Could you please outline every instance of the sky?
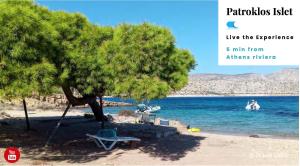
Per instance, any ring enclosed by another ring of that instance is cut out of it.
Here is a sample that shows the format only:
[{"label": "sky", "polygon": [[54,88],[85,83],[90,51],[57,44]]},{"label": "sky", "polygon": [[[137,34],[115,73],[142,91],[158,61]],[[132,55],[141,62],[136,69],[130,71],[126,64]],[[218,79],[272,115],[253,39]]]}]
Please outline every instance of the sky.
[{"label": "sky", "polygon": [[218,66],[218,5],[217,1],[211,0],[175,1],[167,0],[161,1],[157,0],[151,1],[147,0],[141,1],[127,1],[115,0],[111,1],[89,0],[79,0],[75,1],[67,0],[62,1],[54,0],[38,0],[38,4],[46,7],[51,10],[62,10],[68,12],[78,12],[84,14],[93,24],[114,26],[123,23],[128,23],[137,24],[145,22],[149,22],[161,26],[169,28],[175,37],[176,39],[176,47],[183,48],[190,50],[195,57],[197,65],[195,69],[191,71],[191,74],[200,73],[240,74],[243,73],[269,73],[289,67],[296,67],[294,66],[264,66],[260,67],[256,66]]}]

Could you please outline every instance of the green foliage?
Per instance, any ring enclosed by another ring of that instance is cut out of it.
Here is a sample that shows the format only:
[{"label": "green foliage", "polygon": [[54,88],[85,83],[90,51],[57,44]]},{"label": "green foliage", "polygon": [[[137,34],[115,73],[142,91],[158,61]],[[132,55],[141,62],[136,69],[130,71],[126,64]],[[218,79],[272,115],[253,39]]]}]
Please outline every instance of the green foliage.
[{"label": "green foliage", "polygon": [[57,40],[59,44],[57,49],[59,50],[52,61],[60,70],[59,72],[60,84],[64,84],[77,89],[82,95],[87,95],[100,92],[101,88],[106,89],[110,80],[106,77],[111,77],[110,68],[105,64],[109,63],[105,60],[105,55],[98,54],[99,47],[107,40],[111,38],[113,34],[113,29],[110,27],[102,27],[93,25],[88,22],[87,19],[79,14],[70,14],[62,12],[53,12],[54,17],[51,20],[56,27],[59,36]]},{"label": "green foliage", "polygon": [[52,46],[52,38],[55,38],[56,34],[47,19],[50,15],[46,9],[39,7],[28,1],[21,1],[17,3],[14,1],[0,2],[0,72],[0,96],[8,98],[15,97],[24,97],[32,95],[34,93],[40,93],[47,94],[51,92],[54,88],[56,69],[53,64],[49,62],[49,57],[51,56]]},{"label": "green foliage", "polygon": [[175,43],[175,38],[168,29],[147,23],[136,25],[124,24],[114,27],[108,27],[91,24],[85,17],[77,13],[68,13],[60,11],[49,11],[45,8],[41,7],[30,1],[2,1],[0,4],[0,32],[0,96],[9,98],[16,97],[26,97],[35,94],[49,94],[59,87],[64,86],[75,88],[83,95],[93,95],[97,96],[106,95],[116,95],[124,97],[129,97],[139,100],[158,98],[164,97],[172,90],[177,90],[183,87],[187,83],[188,73],[194,66],[195,62],[193,57],[189,51],[176,48]]},{"label": "green foliage", "polygon": [[133,25],[123,24],[116,27],[112,40],[108,41],[100,48],[100,52],[104,55],[106,55],[108,60],[113,67],[115,76],[114,87],[112,94],[117,94],[121,96],[125,96],[139,100],[158,98],[164,97],[172,90],[177,90],[186,85],[188,77],[189,70],[193,68],[195,63],[193,56],[186,50],[180,50],[175,47],[175,40],[170,31],[166,28],[160,27],[146,23],[139,25]]}]

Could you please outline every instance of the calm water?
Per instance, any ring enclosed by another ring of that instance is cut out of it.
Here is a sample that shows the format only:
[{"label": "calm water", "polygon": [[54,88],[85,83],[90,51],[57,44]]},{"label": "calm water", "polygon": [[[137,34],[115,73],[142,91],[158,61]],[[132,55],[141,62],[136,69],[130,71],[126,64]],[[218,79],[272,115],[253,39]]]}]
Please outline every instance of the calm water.
[{"label": "calm water", "polygon": [[[181,121],[194,127],[200,127],[203,131],[232,134],[255,134],[271,136],[288,137],[298,137],[299,109],[299,97],[178,97],[174,98],[168,98],[150,101],[150,105],[160,105],[161,109],[157,116],[169,119],[175,119]],[[252,99],[257,100],[261,107],[260,111],[255,112],[246,111],[245,108],[247,101]],[[118,111],[126,109],[135,110],[135,107],[111,107],[104,109],[106,113],[117,113]],[[123,100],[116,98],[106,98],[106,100],[132,102],[131,100]]]}]

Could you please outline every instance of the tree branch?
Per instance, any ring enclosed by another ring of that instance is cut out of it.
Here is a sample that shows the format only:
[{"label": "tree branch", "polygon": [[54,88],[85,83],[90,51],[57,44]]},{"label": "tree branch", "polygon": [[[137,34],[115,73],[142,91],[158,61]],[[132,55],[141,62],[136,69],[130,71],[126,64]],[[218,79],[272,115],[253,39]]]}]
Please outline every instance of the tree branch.
[{"label": "tree branch", "polygon": [[95,100],[96,96],[86,96],[79,98],[75,97],[69,86],[62,86],[63,91],[66,97],[72,106],[76,106],[88,104],[94,100]]}]

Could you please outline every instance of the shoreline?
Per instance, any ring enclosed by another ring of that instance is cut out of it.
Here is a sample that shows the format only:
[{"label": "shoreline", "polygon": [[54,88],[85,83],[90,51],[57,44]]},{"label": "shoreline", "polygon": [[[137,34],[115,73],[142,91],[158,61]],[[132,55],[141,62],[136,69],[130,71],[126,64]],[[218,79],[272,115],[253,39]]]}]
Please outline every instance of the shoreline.
[{"label": "shoreline", "polygon": [[[201,131],[201,133],[211,134],[227,136],[245,137],[252,138],[260,139],[264,138],[269,139],[288,140],[299,140],[299,137],[285,136],[287,137],[283,136],[271,135],[257,134],[253,134],[237,133],[227,133],[221,132],[205,131]],[[259,136],[260,137],[255,137],[255,136]]]},{"label": "shoreline", "polygon": [[[83,117],[84,113],[79,110],[73,110],[69,112],[55,136],[53,143],[53,148],[45,149],[44,145],[48,133],[52,131],[58,120],[62,114],[62,111],[46,110],[29,111],[32,126],[36,126],[32,132],[24,132],[25,125],[24,111],[20,110],[6,110],[4,111],[12,116],[6,119],[8,124],[4,125],[0,124],[0,143],[4,147],[0,147],[0,151],[4,151],[7,146],[16,146],[21,149],[22,157],[17,164],[24,165],[69,165],[79,161],[83,164],[94,165],[101,165],[105,164],[112,165],[139,165],[143,163],[150,163],[153,165],[178,165],[182,166],[195,165],[236,165],[237,162],[240,165],[298,165],[298,157],[299,151],[298,147],[299,139],[261,137],[255,138],[248,135],[235,135],[202,131],[198,133],[189,132],[183,125],[176,123],[178,133],[164,137],[155,138],[139,137],[138,134],[142,134],[142,132],[136,133],[127,130],[136,125],[124,121],[129,117],[117,117],[114,122],[118,127],[118,132],[130,132],[129,136],[138,137],[142,139],[141,144],[136,148],[127,148],[118,144],[112,151],[108,152],[96,146],[94,142],[87,140],[85,133],[96,133],[100,128],[99,123],[92,119],[87,119]],[[0,109],[0,122],[4,119],[3,115]],[[144,129],[148,131],[147,124]],[[170,124],[170,128],[175,127]],[[123,136],[124,133],[119,135]]]},{"label": "shoreline", "polygon": [[[200,126],[201,132],[199,133],[213,134],[217,135],[230,136],[245,137],[260,139],[265,138],[269,139],[290,140],[299,140],[299,136],[290,136],[270,135],[254,133],[234,133],[230,132],[214,131],[203,131],[201,127]],[[63,110],[58,109],[56,110],[45,110],[37,109],[33,111],[29,111],[29,121],[31,117],[32,118],[46,118],[54,120],[59,120]],[[82,111],[82,108],[72,108],[72,110],[71,110],[67,113],[66,118],[67,119],[71,117],[76,117],[80,118],[85,116],[83,115],[87,113],[87,112]],[[12,118],[20,119],[24,119],[24,123],[25,121],[24,112],[21,107],[17,107],[16,109],[8,111]],[[169,119],[167,120],[173,121],[177,121],[181,124],[185,126],[187,125],[182,122],[177,120]],[[116,114],[109,114],[113,116],[119,116]],[[0,110],[0,113],[4,111]],[[2,119],[0,115],[0,120]],[[156,118],[160,118],[162,117],[158,117]]]}]

